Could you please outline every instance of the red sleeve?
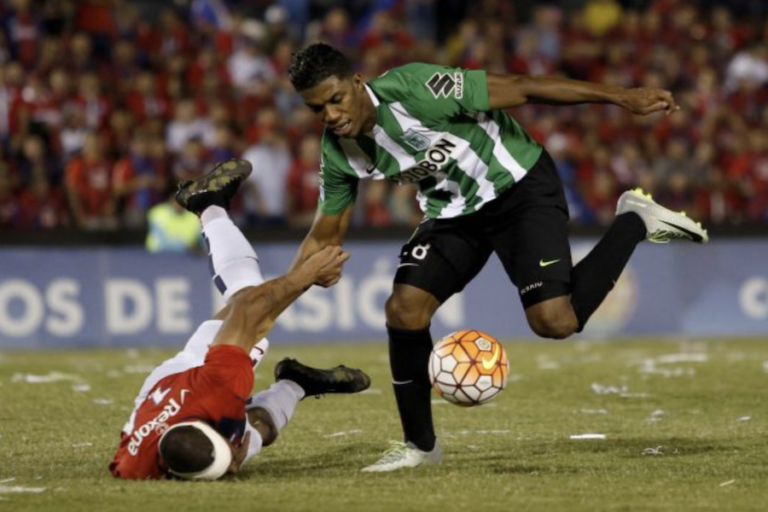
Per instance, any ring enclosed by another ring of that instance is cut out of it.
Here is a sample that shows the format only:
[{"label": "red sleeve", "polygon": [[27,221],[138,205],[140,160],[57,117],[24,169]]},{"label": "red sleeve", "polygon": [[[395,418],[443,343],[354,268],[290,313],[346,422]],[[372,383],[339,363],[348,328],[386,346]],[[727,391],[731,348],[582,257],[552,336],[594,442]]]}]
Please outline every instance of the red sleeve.
[{"label": "red sleeve", "polygon": [[227,385],[237,396],[247,400],[252,390],[254,382],[252,360],[244,349],[235,345],[215,345],[209,349],[203,366],[198,376],[216,385]]}]

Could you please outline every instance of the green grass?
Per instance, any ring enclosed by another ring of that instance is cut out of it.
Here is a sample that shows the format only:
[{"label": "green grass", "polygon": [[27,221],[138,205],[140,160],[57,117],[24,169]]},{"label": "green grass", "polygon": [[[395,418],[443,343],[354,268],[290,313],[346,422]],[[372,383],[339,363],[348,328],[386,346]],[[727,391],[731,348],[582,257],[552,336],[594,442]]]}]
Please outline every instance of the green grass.
[{"label": "green grass", "polygon": [[[359,473],[360,468],[376,460],[390,439],[398,439],[400,430],[391,389],[385,344],[306,346],[274,350],[257,374],[256,387],[267,386],[274,363],[289,354],[318,367],[343,362],[365,368],[373,377],[372,391],[358,396],[330,396],[302,401],[293,420],[275,444],[250,463],[237,478],[213,483],[118,481],[106,469],[118,441],[118,434],[148,369],[170,354],[162,351],[91,350],[85,351],[5,352],[0,355],[0,478],[16,480],[0,484],[0,510],[105,511],[257,510],[262,511],[502,511],[768,510],[768,371],[768,340],[681,342],[641,340],[611,343],[506,343],[514,375],[506,392],[486,406],[467,410],[445,403],[432,407],[446,456],[443,465],[380,475]],[[80,376],[75,380],[35,385],[14,378],[15,374],[47,374],[52,371]],[[707,354],[707,361],[645,364],[663,354]],[[592,383],[626,389],[627,396],[595,393]],[[570,434],[605,433],[607,440],[570,440]],[[45,488],[39,494],[6,492],[12,486]],[[88,383],[90,391],[74,391],[72,385]]]}]

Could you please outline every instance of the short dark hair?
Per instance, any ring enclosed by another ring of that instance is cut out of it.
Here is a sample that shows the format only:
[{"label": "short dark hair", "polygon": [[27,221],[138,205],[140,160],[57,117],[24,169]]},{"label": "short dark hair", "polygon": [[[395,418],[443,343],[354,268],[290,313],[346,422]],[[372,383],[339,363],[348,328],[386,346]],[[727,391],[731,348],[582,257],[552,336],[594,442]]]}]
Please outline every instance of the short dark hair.
[{"label": "short dark hair", "polygon": [[351,66],[349,60],[339,51],[326,43],[316,43],[305,48],[294,55],[293,61],[288,70],[289,77],[295,89],[300,92],[311,88],[333,75],[339,78],[345,78],[351,75]]},{"label": "short dark hair", "polygon": [[202,471],[209,467],[214,461],[213,453],[214,449],[212,442],[202,431],[192,426],[180,426],[168,432],[160,439],[159,452],[167,468],[174,472],[181,473],[189,473]]}]

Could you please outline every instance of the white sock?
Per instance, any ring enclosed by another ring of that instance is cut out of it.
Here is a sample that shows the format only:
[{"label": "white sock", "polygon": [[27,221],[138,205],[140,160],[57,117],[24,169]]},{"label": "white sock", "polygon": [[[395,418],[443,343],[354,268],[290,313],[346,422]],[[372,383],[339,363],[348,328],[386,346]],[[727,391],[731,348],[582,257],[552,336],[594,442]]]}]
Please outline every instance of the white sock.
[{"label": "white sock", "polygon": [[282,430],[294,414],[297,403],[305,396],[304,390],[297,384],[289,380],[282,380],[273,384],[266,390],[258,393],[252,397],[245,409],[263,408],[268,412],[278,430]]},{"label": "white sock", "polygon": [[228,216],[226,210],[217,206],[210,206],[203,211],[200,218],[203,226],[203,235],[209,248],[209,259],[214,283],[227,302],[239,291],[245,288],[262,284],[264,280],[258,262],[258,258],[252,246],[241,232]]},{"label": "white sock", "polygon": [[253,427],[246,418],[245,424],[246,432],[250,432],[250,438],[246,456],[243,462],[243,465],[255,456],[260,452],[263,446],[263,440],[260,433]]}]

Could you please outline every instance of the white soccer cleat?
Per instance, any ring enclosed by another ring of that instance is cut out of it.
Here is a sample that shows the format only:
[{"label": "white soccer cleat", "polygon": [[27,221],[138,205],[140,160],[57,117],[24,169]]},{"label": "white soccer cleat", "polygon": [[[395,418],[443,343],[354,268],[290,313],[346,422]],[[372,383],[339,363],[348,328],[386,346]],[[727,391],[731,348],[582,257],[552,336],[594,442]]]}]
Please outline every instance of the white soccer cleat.
[{"label": "white soccer cleat", "polygon": [[442,460],[442,450],[437,440],[434,449],[428,452],[420,450],[410,443],[406,443],[391,441],[390,448],[386,451],[381,459],[375,463],[362,469],[361,472],[388,472],[406,468],[413,468],[422,465],[428,465],[439,464]]},{"label": "white soccer cleat", "polygon": [[616,215],[633,212],[640,216],[646,227],[647,232],[646,239],[654,243],[666,243],[677,238],[690,240],[699,243],[705,243],[710,240],[707,232],[700,223],[688,218],[684,212],[675,212],[656,203],[649,194],[645,194],[641,188],[636,188],[621,195],[618,202]]}]

